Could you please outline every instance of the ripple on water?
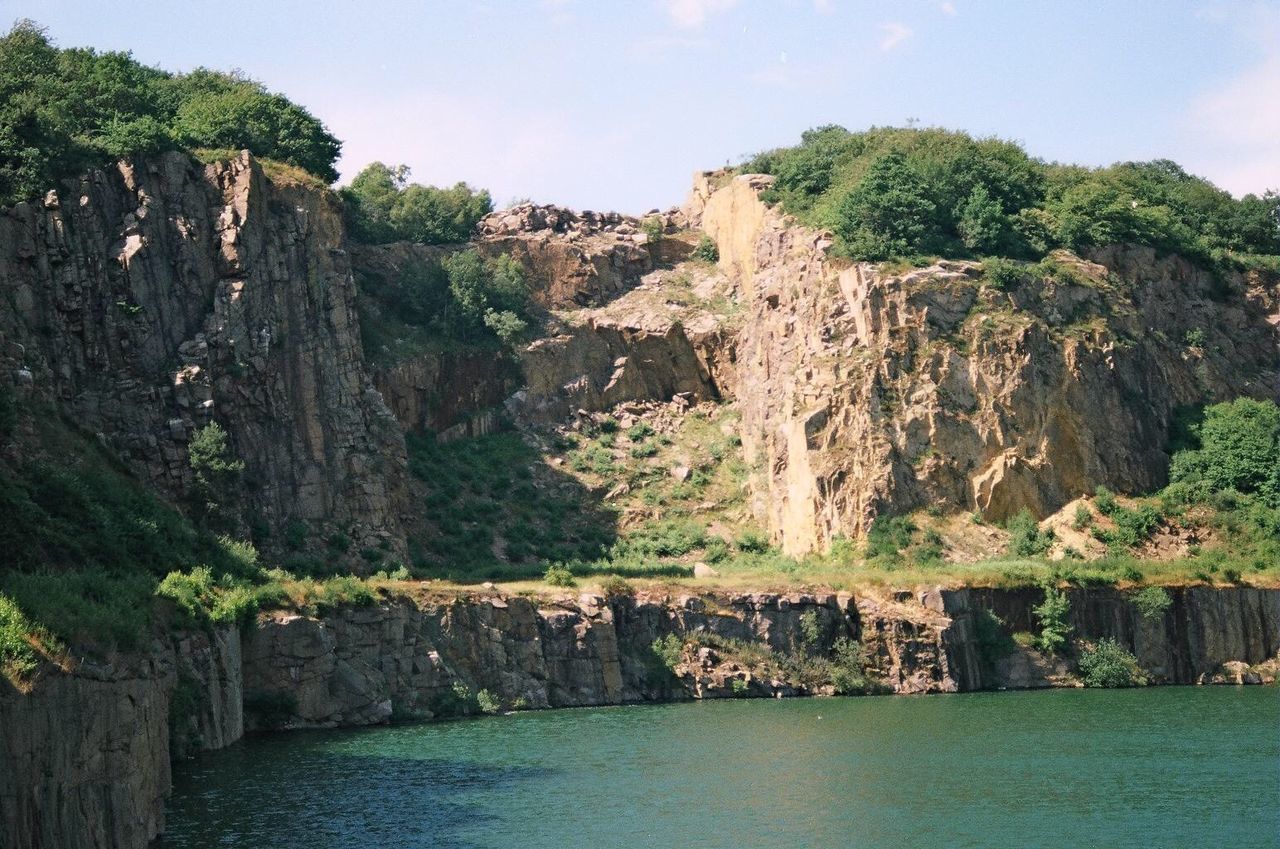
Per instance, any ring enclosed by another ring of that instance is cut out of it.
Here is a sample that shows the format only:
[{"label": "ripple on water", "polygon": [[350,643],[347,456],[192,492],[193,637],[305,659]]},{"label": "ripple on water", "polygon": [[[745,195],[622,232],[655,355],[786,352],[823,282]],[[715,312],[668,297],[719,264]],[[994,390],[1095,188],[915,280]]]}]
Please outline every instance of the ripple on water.
[{"label": "ripple on water", "polygon": [[438,849],[565,849],[569,847],[759,847],[1061,847],[1275,847],[1280,842],[1280,689],[1218,687],[838,699],[741,701],[539,712],[435,725],[263,736],[176,767],[164,847],[434,847]]}]

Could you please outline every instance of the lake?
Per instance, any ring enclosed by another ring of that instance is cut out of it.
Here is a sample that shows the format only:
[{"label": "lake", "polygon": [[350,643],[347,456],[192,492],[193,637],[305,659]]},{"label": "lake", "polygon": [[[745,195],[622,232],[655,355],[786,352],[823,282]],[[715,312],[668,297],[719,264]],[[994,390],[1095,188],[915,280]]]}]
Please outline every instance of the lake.
[{"label": "lake", "polygon": [[1067,690],[933,696],[729,701],[535,712],[445,723],[372,729],[261,735],[176,767],[164,847],[432,847],[436,849],[619,847],[638,849],[685,847],[1066,847],[1274,847],[1280,844],[1280,688],[1164,687],[1129,691]]}]

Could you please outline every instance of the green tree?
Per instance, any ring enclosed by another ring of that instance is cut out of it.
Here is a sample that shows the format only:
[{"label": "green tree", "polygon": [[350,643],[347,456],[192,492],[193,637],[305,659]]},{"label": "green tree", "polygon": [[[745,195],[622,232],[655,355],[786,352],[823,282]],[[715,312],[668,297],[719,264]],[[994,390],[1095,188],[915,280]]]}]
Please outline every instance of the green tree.
[{"label": "green tree", "polygon": [[1180,451],[1173,458],[1170,474],[1171,481],[1202,484],[1213,491],[1235,490],[1247,494],[1257,494],[1273,506],[1280,506],[1280,409],[1274,401],[1240,398],[1233,401],[1213,405],[1205,408],[1203,422],[1191,428],[1193,438],[1198,440],[1199,448]]},{"label": "green tree", "polygon": [[212,422],[194,433],[188,447],[190,464],[194,480],[193,494],[197,512],[206,523],[218,527],[226,527],[234,523],[234,507],[239,497],[241,480],[245,466],[243,462],[233,457],[226,432],[217,422]]},{"label": "green tree", "polygon": [[869,259],[880,259],[912,253],[922,248],[936,205],[929,199],[923,179],[913,169],[904,155],[895,151],[886,154],[873,162],[857,186],[846,195],[837,208],[836,228],[854,256]]},{"label": "green tree", "polygon": [[957,228],[965,248],[982,253],[992,253],[1005,246],[1009,226],[1009,222],[1000,205],[989,193],[984,186],[978,185],[973,189],[960,212]]}]

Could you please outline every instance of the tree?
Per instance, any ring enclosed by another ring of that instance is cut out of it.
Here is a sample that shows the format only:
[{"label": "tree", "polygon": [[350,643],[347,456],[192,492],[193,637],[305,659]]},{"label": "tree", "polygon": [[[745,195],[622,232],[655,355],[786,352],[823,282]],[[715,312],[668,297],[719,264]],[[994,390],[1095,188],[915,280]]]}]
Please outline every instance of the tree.
[{"label": "tree", "polygon": [[189,462],[194,478],[193,495],[197,512],[208,525],[224,528],[234,523],[233,506],[238,499],[240,482],[245,467],[243,462],[232,457],[226,431],[214,421],[194,433],[189,445]]},{"label": "tree", "polygon": [[998,203],[990,195],[985,187],[979,185],[974,187],[960,212],[958,224],[958,231],[962,241],[966,248],[982,253],[993,253],[1004,245],[1009,225],[1008,219]]},{"label": "tree", "polygon": [[872,163],[859,183],[839,204],[836,215],[836,230],[845,239],[853,255],[869,259],[881,259],[910,253],[921,249],[936,207],[928,196],[923,180],[911,167],[904,155],[895,151],[884,155]]},{"label": "tree", "polygon": [[1198,439],[1200,448],[1181,451],[1174,455],[1169,477],[1175,482],[1202,483],[1214,491],[1235,490],[1242,493],[1259,495],[1273,506],[1280,506],[1280,409],[1274,401],[1239,398],[1234,401],[1212,405],[1205,409],[1203,421],[1193,429],[1193,437]]},{"label": "tree", "polygon": [[376,244],[399,240],[414,241],[425,244],[446,244],[467,242],[480,218],[492,211],[492,199],[486,190],[474,190],[463,182],[445,189],[408,182],[409,168],[404,165],[392,167],[375,161],[362,170],[342,192],[347,208],[348,222],[353,236],[363,242]]}]

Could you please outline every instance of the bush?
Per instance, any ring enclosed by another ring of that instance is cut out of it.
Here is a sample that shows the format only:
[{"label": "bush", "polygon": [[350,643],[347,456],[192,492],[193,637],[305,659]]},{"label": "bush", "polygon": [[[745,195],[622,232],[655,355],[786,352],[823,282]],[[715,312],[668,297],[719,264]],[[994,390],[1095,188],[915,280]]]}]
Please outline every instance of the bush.
[{"label": "bush", "polygon": [[559,587],[575,587],[577,582],[572,573],[565,565],[556,563],[549,566],[544,574],[544,581],[552,586]]},{"label": "bush", "polygon": [[1100,513],[1105,516],[1110,516],[1117,510],[1119,506],[1113,493],[1104,486],[1099,485],[1095,491],[1095,505]]},{"label": "bush", "polygon": [[376,244],[401,240],[429,244],[455,244],[467,241],[479,220],[493,210],[492,200],[487,191],[472,189],[463,182],[445,189],[408,182],[409,169],[403,165],[392,167],[375,161],[364,168],[342,192],[352,233],[360,241]]},{"label": "bush", "polygon": [[1162,587],[1147,587],[1134,595],[1133,604],[1145,620],[1152,621],[1162,620],[1172,603],[1171,595]]},{"label": "bush", "polygon": [[674,673],[682,658],[684,644],[682,639],[674,634],[667,634],[662,637],[655,639],[651,645],[651,651],[663,668],[669,672]]},{"label": "bush", "polygon": [[601,589],[606,598],[624,598],[633,596],[635,592],[635,588],[625,579],[620,576],[615,575],[611,575],[604,580],[601,585]]},{"label": "bush", "polygon": [[892,517],[880,516],[875,518],[867,534],[865,555],[868,559],[875,558],[896,558],[900,551],[910,546],[916,527],[906,516]]},{"label": "bush", "polygon": [[1044,600],[1032,609],[1032,613],[1040,623],[1041,631],[1036,640],[1036,648],[1047,654],[1057,654],[1066,644],[1071,628],[1067,623],[1067,617],[1069,610],[1069,601],[1062,591],[1051,585],[1043,584]]},{"label": "bush", "polygon": [[1087,505],[1082,503],[1077,505],[1074,514],[1072,524],[1072,528],[1077,531],[1081,531],[1090,525],[1093,520],[1093,516],[1092,512]]},{"label": "bush", "polygon": [[1148,679],[1139,666],[1135,657],[1111,638],[1103,638],[1091,647],[1085,649],[1081,654],[1078,666],[1086,687],[1111,688],[1145,686]]},{"label": "bush", "polygon": [[474,698],[478,709],[483,713],[491,715],[499,713],[501,709],[501,701],[487,689],[480,689]]},{"label": "bush", "polygon": [[22,612],[14,600],[0,593],[0,674],[11,679],[19,679],[34,671],[38,664],[38,656],[29,639],[36,630],[36,626]]},{"label": "bush", "polygon": [[651,216],[642,220],[640,228],[646,237],[647,243],[652,246],[656,246],[664,237],[666,225],[665,220],[660,216]]},{"label": "bush", "polygon": [[1023,265],[1014,261],[997,257],[990,257],[983,260],[983,272],[985,281],[997,290],[1007,291],[1015,289],[1026,279],[1027,274]]},{"label": "bush", "polygon": [[866,673],[866,667],[868,662],[865,648],[862,643],[854,641],[846,637],[842,637],[834,644],[830,676],[831,682],[837,694],[848,695],[867,693],[872,689],[872,681]]},{"label": "bush", "polygon": [[1041,530],[1033,515],[1027,508],[1023,509],[1006,523],[1006,527],[1010,534],[1008,545],[1008,553],[1021,558],[1043,554],[1053,545],[1054,535],[1052,530]]},{"label": "bush", "polygon": [[194,482],[192,495],[197,513],[207,524],[218,527],[229,527],[235,524],[235,507],[239,500],[241,479],[245,463],[232,457],[226,431],[215,421],[194,432],[188,446],[189,463],[193,472]]},{"label": "bush", "polygon": [[739,551],[745,553],[761,553],[769,550],[769,540],[764,534],[753,530],[744,530],[735,536],[734,543]]},{"label": "bush", "polygon": [[1233,401],[1205,407],[1202,421],[1189,425],[1190,437],[1198,447],[1181,450],[1174,454],[1169,477],[1174,483],[1201,484],[1211,492],[1234,491],[1256,495],[1272,507],[1280,507],[1280,409],[1274,401],[1240,398]]},{"label": "bush", "polygon": [[691,258],[698,261],[713,263],[718,262],[719,258],[719,252],[716,244],[708,235],[703,235],[700,239],[697,245],[691,253]]}]

